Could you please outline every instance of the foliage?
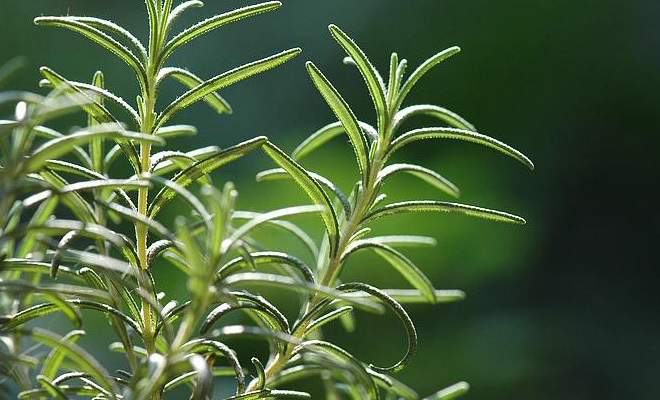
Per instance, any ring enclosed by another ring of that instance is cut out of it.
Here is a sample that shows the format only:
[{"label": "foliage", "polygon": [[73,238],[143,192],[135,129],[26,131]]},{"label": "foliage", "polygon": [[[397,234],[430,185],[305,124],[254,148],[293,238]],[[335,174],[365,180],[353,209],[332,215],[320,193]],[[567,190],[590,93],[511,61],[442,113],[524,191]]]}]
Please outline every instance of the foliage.
[{"label": "foliage", "polygon": [[[170,34],[179,15],[203,3],[191,0],[174,7],[173,0],[145,0],[151,33],[146,47],[129,31],[109,21],[88,17],[38,17],[35,24],[69,29],[106,48],[130,67],[141,91],[134,106],[107,89],[102,71],[95,74],[90,83],[76,82],[47,67],[41,68],[43,86],[53,89],[47,96],[6,91],[0,95],[0,105],[15,104],[14,117],[0,121],[0,263],[2,372],[8,391],[15,385],[20,391],[19,398],[161,399],[179,395],[185,385],[191,399],[212,399],[217,375],[235,377],[235,399],[310,398],[307,393],[279,388],[314,374],[325,382],[326,398],[418,399],[416,392],[390,376],[404,368],[417,349],[416,330],[402,303],[448,303],[465,297],[459,290],[436,290],[428,278],[396,247],[434,244],[433,238],[406,235],[373,236],[369,224],[388,215],[421,211],[448,212],[522,225],[524,219],[508,213],[453,202],[416,199],[383,205],[385,181],[401,171],[413,175],[455,198],[460,194],[456,186],[438,173],[416,164],[389,163],[393,155],[408,144],[424,139],[455,139],[488,146],[533,168],[533,164],[521,153],[496,139],[477,133],[471,124],[452,112],[434,105],[401,106],[413,86],[433,67],[459,51],[456,47],[437,53],[406,77],[406,61],[392,54],[387,83],[352,39],[332,24],[330,33],[348,55],[344,63],[355,66],[363,77],[376,110],[376,125],[359,120],[334,86],[312,62],[307,63],[308,74],[338,120],[316,131],[289,156],[264,137],[257,137],[223,150],[213,147],[187,152],[153,149],[172,137],[196,133],[193,126],[167,124],[179,111],[202,100],[219,113],[231,113],[231,107],[217,91],[287,62],[301,51],[294,48],[232,69],[205,81],[184,68],[165,66],[169,57],[188,42],[226,24],[279,8],[277,0],[250,6],[208,18],[175,35]],[[279,167],[259,173],[258,180],[293,179],[308,196],[312,204],[259,213],[235,210],[236,190],[230,182],[220,190],[212,186],[209,173],[260,148]],[[338,319],[349,329],[354,323],[354,308],[380,313],[387,309],[394,313],[407,333],[407,350],[402,358],[389,366],[366,364],[333,343],[322,340],[321,327]],[[300,160],[334,137],[346,133],[354,150],[360,178],[348,196],[328,179],[301,166]],[[413,289],[380,289],[363,282],[340,282],[348,257],[361,250],[372,250],[407,280]],[[109,349],[124,355],[124,368],[113,372],[77,342],[85,335],[82,309],[101,313],[117,335]],[[280,228],[304,242],[317,261],[310,267],[297,255],[264,249],[251,234],[269,226]],[[154,267],[179,269],[187,276],[188,302],[169,301],[152,275]],[[251,357],[251,370],[225,341],[243,337],[264,339],[271,350],[267,360]],[[300,294],[300,314],[292,319],[260,294],[262,287]],[[310,213],[319,215],[326,231],[320,245],[286,217]],[[88,114],[88,126],[63,134],[45,126],[55,118],[80,110]],[[189,89],[161,110],[157,107],[161,84],[169,78],[178,81]],[[36,327],[35,322],[62,313],[75,329],[63,335]],[[446,125],[398,132],[407,119],[426,114]],[[169,226],[159,212],[177,197],[189,207]],[[223,325],[219,319],[235,311],[244,311],[254,325]],[[451,399],[468,390],[461,382],[426,398]],[[123,160],[132,170],[132,177],[113,178],[114,165]],[[45,355],[35,351],[42,345],[51,349]],[[189,190],[193,183],[201,184],[198,192]],[[0,78],[11,74],[7,65]]]}]

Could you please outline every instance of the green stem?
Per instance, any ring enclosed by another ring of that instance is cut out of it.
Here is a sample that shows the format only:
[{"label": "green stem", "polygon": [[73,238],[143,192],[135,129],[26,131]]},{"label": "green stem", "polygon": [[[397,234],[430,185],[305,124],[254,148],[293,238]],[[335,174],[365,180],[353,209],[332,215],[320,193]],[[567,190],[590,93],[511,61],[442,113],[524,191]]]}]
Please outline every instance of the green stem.
[{"label": "green stem", "polygon": [[[370,168],[370,173],[361,196],[357,200],[355,208],[340,235],[340,239],[335,253],[330,259],[320,282],[320,286],[325,286],[332,287],[341,271],[342,263],[341,257],[349,244],[351,238],[357,231],[363,218],[368,212],[372,206],[374,200],[379,188],[376,184],[378,175],[382,169],[385,161],[383,158],[384,150],[388,146],[379,146],[376,150],[375,155]],[[295,347],[289,344],[283,353],[278,354],[264,369],[266,381],[272,378],[283,369],[292,356],[293,351]],[[307,333],[307,327],[311,321],[308,321],[297,328],[293,335],[297,339],[301,340]],[[315,295],[307,306],[308,311],[312,309],[322,298],[319,296]],[[247,391],[256,389],[257,380],[255,379],[248,386]]]}]

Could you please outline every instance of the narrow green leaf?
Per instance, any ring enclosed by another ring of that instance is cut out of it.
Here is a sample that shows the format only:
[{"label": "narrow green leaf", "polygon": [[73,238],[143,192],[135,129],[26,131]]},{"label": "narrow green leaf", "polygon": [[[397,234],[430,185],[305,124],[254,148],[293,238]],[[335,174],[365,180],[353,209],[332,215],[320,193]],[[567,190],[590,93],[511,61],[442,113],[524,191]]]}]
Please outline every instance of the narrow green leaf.
[{"label": "narrow green leaf", "polygon": [[353,308],[352,306],[344,306],[336,309],[312,321],[308,326],[306,330],[307,334],[334,320],[343,316],[344,314],[352,312]]},{"label": "narrow green leaf", "polygon": [[115,386],[109,374],[101,364],[90,354],[80,347],[75,344],[64,341],[60,336],[42,329],[37,328],[26,332],[34,339],[51,347],[61,349],[66,355],[69,358],[85,371],[89,373],[94,378],[98,384],[108,392],[111,399],[116,400],[117,398],[115,394],[119,391]]},{"label": "narrow green leaf", "polygon": [[226,72],[202,83],[191,89],[176,99],[164,109],[157,119],[155,126],[160,127],[175,114],[183,109],[217,91],[249,77],[273,68],[289,60],[298,55],[302,51],[298,48],[294,48],[241,66]]},{"label": "narrow green leaf", "polygon": [[335,254],[339,238],[339,229],[336,214],[330,200],[318,182],[312,178],[306,170],[287,155],[281,150],[270,142],[266,142],[262,148],[267,155],[277,164],[288,172],[297,183],[306,193],[310,198],[314,204],[321,206],[325,209],[321,214],[331,245],[331,253]]},{"label": "narrow green leaf", "polygon": [[[12,258],[6,258],[0,264],[0,271],[18,271],[27,273],[46,274],[50,273],[51,265],[50,263],[34,261],[32,260]],[[66,278],[74,280],[80,280],[76,272],[67,267],[60,266],[59,273],[66,276]]]},{"label": "narrow green leaf", "polygon": [[[207,146],[205,147],[188,152],[184,153],[186,157],[189,157],[198,161],[199,161],[212,155],[216,154],[221,150],[216,146]],[[166,160],[154,166],[153,167],[152,174],[160,176],[171,172],[177,169],[181,163],[181,160],[179,160],[179,164],[175,163],[171,160]]]},{"label": "narrow green leaf", "polygon": [[152,135],[133,134],[121,131],[121,127],[113,123],[95,126],[45,143],[35,150],[26,163],[26,170],[31,172],[35,171],[45,164],[50,159],[55,159],[71,151],[73,146],[79,145],[90,141],[97,138],[115,139],[124,140],[134,140],[145,143],[163,144],[163,140]]},{"label": "narrow green leaf", "polygon": [[342,256],[342,259],[346,259],[350,254],[362,249],[371,249],[391,265],[414,287],[419,290],[424,295],[425,299],[431,303],[435,303],[435,289],[433,285],[426,275],[410,260],[404,255],[398,251],[386,245],[367,239],[355,241],[348,246],[345,252]]},{"label": "narrow green leaf", "polygon": [[[174,165],[182,170],[188,167],[199,160],[183,152],[175,151],[162,151],[152,155],[151,160],[151,165],[149,172],[161,169],[165,162]],[[212,182],[209,176],[203,176],[199,179],[201,183],[211,185]]]},{"label": "narrow green leaf", "polygon": [[203,2],[199,0],[189,0],[182,3],[173,9],[169,14],[167,22],[167,26],[169,27],[186,11],[191,8],[196,7],[203,7]]},{"label": "narrow green leaf", "polygon": [[[344,212],[347,218],[351,215],[351,206],[348,199],[339,187],[327,178],[319,174],[307,171],[309,175],[328,189],[334,194],[341,204]],[[277,168],[275,169],[266,170],[257,174],[256,179],[258,182],[281,179],[289,179],[292,177],[282,168]]]},{"label": "narrow green leaf", "polygon": [[[310,253],[314,259],[318,259],[319,253],[319,249],[315,242],[310,236],[309,234],[299,227],[291,222],[278,220],[269,220],[267,224],[287,232],[295,236],[304,246]],[[232,219],[252,219],[259,215],[259,213],[240,211],[235,211],[232,215]]]},{"label": "narrow green leaf", "polygon": [[398,57],[397,53],[392,53],[390,60],[390,67],[388,84],[387,93],[387,104],[390,105],[392,104],[395,98],[398,89],[398,85],[397,78],[398,80],[397,69],[399,64]]},{"label": "narrow green leaf", "polygon": [[[44,362],[41,372],[42,375],[50,379],[54,379],[59,368],[66,354],[61,349],[57,348],[51,351]],[[63,341],[71,343],[76,343],[80,338],[86,334],[86,332],[81,330],[75,330],[70,332],[63,337]]]},{"label": "narrow green leaf", "polygon": [[66,185],[59,190],[60,194],[90,190],[105,189],[110,189],[115,190],[121,188],[125,190],[137,190],[141,188],[150,187],[149,181],[139,180],[141,181],[130,179],[104,179],[102,180],[93,180],[74,183]]},{"label": "narrow green leaf", "polygon": [[[311,135],[304,141],[293,151],[292,156],[293,160],[299,160],[318,148],[330,140],[346,131],[341,122],[335,122],[322,127]],[[377,139],[378,134],[375,128],[365,122],[359,121],[357,122],[364,133],[373,140]]]},{"label": "narrow green leaf", "polygon": [[98,203],[131,222],[145,225],[148,228],[166,239],[172,239],[173,235],[168,229],[158,222],[133,210],[119,205],[115,203],[110,203],[98,200]]},{"label": "narrow green leaf", "polygon": [[[383,289],[382,291],[397,301],[402,304],[426,304],[428,302],[424,296],[419,290],[411,289]],[[436,304],[443,303],[451,303],[464,300],[466,296],[464,292],[460,290],[435,290],[435,294]],[[356,292],[347,295],[362,298],[376,299],[367,293],[361,292]]]},{"label": "narrow green leaf", "polygon": [[453,385],[434,394],[423,399],[424,400],[451,400],[456,398],[466,393],[469,389],[469,385],[465,382],[460,382]]},{"label": "narrow green leaf", "polygon": [[405,310],[397,301],[381,290],[368,284],[355,282],[339,285],[336,289],[342,292],[353,292],[360,291],[368,293],[377,298],[386,305],[394,312],[405,327],[408,341],[408,345],[405,356],[390,367],[378,367],[370,364],[369,368],[381,373],[394,373],[402,370],[414,355],[417,349],[417,334],[414,324]]},{"label": "narrow green leaf", "polygon": [[[127,114],[132,117],[134,123],[139,127],[141,120],[139,113],[129,104],[122,98],[109,91],[95,85],[66,80],[66,84],[81,90],[77,93],[83,93],[87,95],[93,94],[97,95],[103,99],[111,101],[120,108]],[[61,85],[61,83],[55,83],[54,80],[47,78],[39,83],[41,87],[52,87],[57,85]],[[43,75],[47,74],[53,78],[50,74],[54,72],[46,67],[41,68]],[[101,106],[103,106],[101,102],[95,101]],[[111,121],[99,121],[102,122],[113,122]],[[43,72],[49,70],[48,73]],[[105,112],[110,113],[106,109]]]},{"label": "narrow green leaf", "polygon": [[[171,67],[162,69],[156,81],[161,81],[167,77],[171,77],[191,89],[195,88],[199,85],[204,83],[204,80],[200,78],[191,72],[181,68],[175,68]],[[230,114],[232,113],[231,106],[216,92],[213,92],[202,99],[219,114],[225,113]]]},{"label": "narrow green leaf", "polygon": [[200,22],[183,31],[170,40],[165,46],[162,52],[160,63],[164,62],[174,51],[189,41],[195,38],[211,31],[223,25],[279,8],[282,3],[278,1],[270,1],[233,10],[229,12],[215,16]]},{"label": "narrow green leaf", "polygon": [[410,91],[420,78],[433,67],[460,51],[460,47],[454,46],[438,53],[421,64],[418,68],[413,71],[407,81],[403,85],[397,97],[395,104],[394,110],[397,110]]},{"label": "narrow green leaf", "polygon": [[266,382],[266,378],[263,364],[260,362],[258,358],[252,356],[251,361],[252,363],[255,367],[257,374],[257,381],[256,390],[263,390],[265,386]]},{"label": "narrow green leaf", "polygon": [[385,89],[382,82],[382,78],[379,80],[377,71],[360,48],[356,45],[354,41],[335,25],[330,25],[329,29],[333,37],[353,60],[356,64],[366,83],[375,106],[378,120],[379,129],[384,129],[388,116],[388,110]]},{"label": "narrow green leaf", "polygon": [[[266,143],[267,138],[262,136],[241,143],[237,145],[209,156],[193,164],[187,168],[181,171],[170,180],[183,188],[194,182],[200,178],[223,165],[233,161],[258,148]],[[161,210],[163,206],[175,196],[176,192],[172,189],[168,187],[163,187],[154,198],[149,206],[148,215],[151,219]]]},{"label": "narrow green leaf", "polygon": [[146,86],[146,71],[143,65],[137,57],[126,47],[108,35],[98,29],[69,17],[38,17],[33,21],[38,25],[59,27],[71,30],[84,36],[110,51],[116,55],[133,69],[136,74],[141,85]]},{"label": "narrow green leaf", "polygon": [[311,397],[308,393],[290,390],[285,390],[263,389],[263,390],[247,392],[242,394],[228,397],[223,400],[247,400],[270,399],[310,399]]},{"label": "narrow green leaf", "polygon": [[328,80],[312,62],[307,62],[306,64],[309,75],[317,88],[335,115],[341,123],[348,135],[356,155],[358,164],[362,178],[364,179],[368,176],[370,164],[367,139],[363,133],[354,114],[345,101]]},{"label": "narrow green leaf", "polygon": [[[299,271],[305,280],[311,283],[315,282],[314,272],[303,262],[297,258],[288,254],[280,252],[264,251],[251,253],[252,261],[258,266],[264,264],[284,264],[292,267]],[[226,263],[218,272],[218,276],[220,280],[234,273],[247,265],[247,261],[242,257],[237,257]]]},{"label": "narrow green leaf", "polygon": [[269,328],[287,333],[290,333],[288,323],[284,316],[278,311],[274,312],[272,307],[268,308],[264,307],[260,304],[255,302],[242,302],[240,301],[235,304],[224,303],[214,308],[204,320],[200,328],[200,333],[204,334],[222,317],[233,311],[240,310],[255,310],[267,323]]},{"label": "narrow green leaf", "polygon": [[362,301],[354,302],[355,296],[345,296],[330,288],[318,285],[314,285],[309,283],[288,277],[278,275],[261,273],[240,273],[229,276],[225,279],[224,283],[229,286],[237,286],[241,285],[252,286],[259,286],[279,288],[283,288],[287,290],[305,293],[316,293],[323,297],[331,299],[337,299],[348,300],[357,307],[367,310],[377,312],[381,312],[382,308],[378,305],[371,302],[364,302]]},{"label": "narrow green leaf", "polygon": [[245,384],[245,378],[242,366],[236,355],[236,352],[223,343],[218,341],[207,339],[194,339],[185,344],[183,347],[186,351],[193,353],[206,354],[217,354],[222,356],[228,360],[234,371],[237,381],[237,394],[244,392]]},{"label": "narrow green leaf", "polygon": [[[64,299],[57,291],[42,287],[37,287],[27,283],[23,283],[19,281],[12,281],[10,282],[0,282],[0,287],[5,291],[16,291],[28,293],[38,293],[45,297],[50,302],[51,312],[60,311],[65,314],[74,326],[78,329],[82,324],[82,317],[79,312],[68,303]],[[45,315],[42,309],[32,307],[19,312],[11,316],[9,320],[0,327],[0,330],[5,332],[22,325],[32,319]]]},{"label": "narrow green leaf", "polygon": [[382,207],[371,212],[363,218],[362,223],[366,223],[387,215],[412,212],[422,212],[426,211],[441,212],[457,213],[479,218],[522,225],[527,222],[522,218],[508,213],[463,204],[425,200],[413,201],[393,203]]},{"label": "narrow green leaf", "polygon": [[392,123],[392,130],[396,131],[401,124],[410,118],[420,115],[430,116],[445,122],[455,128],[468,130],[471,131],[476,131],[475,127],[461,116],[445,108],[434,105],[426,104],[421,105],[415,105],[407,107],[397,112]]},{"label": "narrow green leaf", "polygon": [[226,253],[230,251],[243,236],[259,225],[271,220],[273,220],[288,216],[310,213],[323,212],[325,207],[314,205],[312,206],[296,206],[284,208],[262,214],[255,218],[250,220],[234,231],[230,237],[222,243],[221,253]]},{"label": "narrow green leaf", "polygon": [[131,33],[126,29],[110,21],[93,17],[68,16],[68,19],[80,22],[89,25],[93,27],[113,33],[130,43],[138,52],[142,59],[146,60],[148,57],[147,51],[143,44]]},{"label": "narrow green leaf", "polygon": [[196,127],[189,125],[175,125],[173,126],[168,126],[159,128],[155,133],[156,135],[161,137],[166,138],[176,137],[184,135],[196,135],[197,131]]},{"label": "narrow green leaf", "polygon": [[350,370],[354,374],[356,378],[364,388],[369,399],[379,399],[378,390],[373,381],[369,376],[363,364],[345,350],[331,343],[319,340],[311,340],[302,343],[294,350],[294,354],[306,351],[327,355],[338,361]]},{"label": "narrow green leaf", "polygon": [[454,184],[436,172],[421,166],[412,164],[392,164],[382,169],[379,173],[377,179],[378,184],[382,184],[385,179],[398,172],[404,172],[414,176],[424,181],[446,193],[456,198],[460,197],[460,191]]},{"label": "narrow green leaf", "polygon": [[530,159],[517,150],[494,138],[471,131],[453,128],[431,127],[433,128],[426,128],[416,129],[406,133],[395,139],[388,150],[386,157],[390,156],[396,151],[407,144],[421,140],[428,139],[449,139],[466,141],[482,145],[494,149],[519,161],[530,169],[534,170],[534,165]]},{"label": "narrow green leaf", "polygon": [[52,383],[50,379],[42,375],[38,375],[36,378],[44,388],[54,399],[61,400],[69,400],[66,394],[56,385]]},{"label": "narrow green leaf", "polygon": [[369,240],[380,244],[385,244],[391,246],[418,246],[422,245],[431,246],[435,246],[437,243],[435,239],[431,237],[424,236],[406,235],[389,235],[385,236],[380,236],[369,238]]},{"label": "narrow green leaf", "polygon": [[163,186],[164,189],[171,190],[174,194],[179,196],[185,200],[202,218],[204,221],[208,221],[207,224],[211,224],[211,216],[205,207],[197,197],[180,185],[174,181],[167,180],[157,176],[147,176],[146,178],[150,181],[155,182]]}]

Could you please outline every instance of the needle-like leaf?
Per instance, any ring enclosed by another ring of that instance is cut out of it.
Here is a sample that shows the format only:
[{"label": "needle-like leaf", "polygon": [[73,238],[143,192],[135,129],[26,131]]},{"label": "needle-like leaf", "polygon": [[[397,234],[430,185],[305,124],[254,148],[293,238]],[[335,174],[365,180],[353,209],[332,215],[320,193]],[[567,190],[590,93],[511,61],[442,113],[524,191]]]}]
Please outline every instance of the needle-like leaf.
[{"label": "needle-like leaf", "polygon": [[79,33],[110,51],[116,55],[133,69],[136,74],[141,85],[146,86],[147,79],[146,70],[144,66],[138,58],[126,47],[108,35],[91,25],[74,19],[70,17],[37,17],[34,21],[37,25],[61,27]]},{"label": "needle-like leaf", "polygon": [[282,3],[278,1],[270,1],[233,10],[229,12],[215,16],[206,20],[200,22],[187,29],[174,37],[164,47],[161,57],[160,62],[164,62],[174,51],[189,41],[195,38],[226,24],[245,18],[256,15],[279,8]]},{"label": "needle-like leaf", "polygon": [[[184,188],[219,167],[233,161],[258,148],[266,143],[267,138],[262,136],[244,142],[232,147],[209,156],[193,164],[180,172],[172,178],[172,182]],[[176,193],[173,189],[166,186],[159,191],[149,206],[148,215],[152,218],[160,211],[162,207],[174,197]]]},{"label": "needle-like leaf", "polygon": [[330,200],[317,181],[312,178],[304,168],[297,163],[276,146],[267,141],[263,148],[264,152],[277,164],[288,172],[291,176],[305,192],[310,198],[314,204],[322,206],[324,209],[321,214],[331,245],[331,251],[335,253],[339,237],[339,229],[336,214]]},{"label": "needle-like leaf", "polygon": [[404,172],[419,178],[433,186],[452,196],[457,198],[460,197],[460,191],[454,184],[436,172],[421,166],[410,164],[392,164],[382,169],[379,173],[377,178],[377,182],[381,184],[390,176],[398,172]]},{"label": "needle-like leaf", "polygon": [[386,157],[390,157],[395,152],[402,147],[406,145],[420,140],[431,139],[449,139],[466,141],[479,144],[494,149],[519,161],[530,169],[534,170],[534,165],[531,160],[519,151],[504,143],[496,139],[479,133],[461,129],[433,127],[427,128],[416,129],[406,133],[395,139],[388,150]]},{"label": "needle-like leaf", "polygon": [[463,214],[474,217],[502,222],[512,223],[522,225],[526,223],[524,219],[515,215],[503,212],[464,204],[425,200],[415,201],[401,202],[389,204],[373,211],[366,215],[361,223],[369,222],[381,217],[394,214],[414,212],[445,212]]},{"label": "needle-like leaf", "polygon": [[312,62],[307,62],[306,66],[312,80],[319,91],[343,126],[345,131],[348,135],[356,155],[362,178],[364,179],[368,176],[370,166],[367,140],[361,129],[357,120],[354,114],[346,102],[328,80]]},{"label": "needle-like leaf", "polygon": [[362,75],[366,83],[375,106],[379,129],[383,130],[388,119],[387,95],[386,90],[375,68],[370,62],[364,53],[355,43],[351,38],[335,25],[330,25],[329,30],[334,38],[352,59],[355,63],[358,69]]},{"label": "needle-like leaf", "polygon": [[175,114],[194,103],[205,98],[209,95],[219,90],[251,76],[271,69],[293,58],[301,52],[300,48],[295,48],[249,63],[226,72],[202,83],[196,86],[176,99],[162,111],[155,124],[158,129]]}]

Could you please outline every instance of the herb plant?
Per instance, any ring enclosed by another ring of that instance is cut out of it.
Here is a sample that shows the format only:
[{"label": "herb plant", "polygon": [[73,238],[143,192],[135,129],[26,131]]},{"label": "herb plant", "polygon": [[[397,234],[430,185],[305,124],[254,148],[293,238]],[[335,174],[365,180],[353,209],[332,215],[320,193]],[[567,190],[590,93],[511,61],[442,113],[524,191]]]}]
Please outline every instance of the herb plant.
[{"label": "herb plant", "polygon": [[[219,113],[231,113],[231,106],[217,92],[241,80],[288,62],[301,51],[297,47],[230,70],[205,81],[183,68],[165,66],[168,58],[185,43],[226,24],[279,8],[277,0],[245,7],[206,19],[175,35],[171,34],[176,18],[193,7],[203,6],[199,0],[188,0],[175,7],[172,0],[145,0],[151,30],[147,46],[127,30],[107,20],[89,17],[37,17],[36,25],[60,27],[79,33],[113,53],[131,68],[140,89],[134,106],[108,90],[102,72],[96,72],[89,84],[70,80],[46,66],[41,68],[42,86],[53,89],[47,96],[7,91],[0,94],[0,104],[15,104],[14,118],[0,121],[0,331],[3,343],[0,369],[7,394],[18,389],[18,398],[164,399],[184,396],[197,400],[220,398],[214,391],[218,376],[233,376],[235,393],[230,399],[309,398],[309,393],[280,389],[308,376],[320,376],[328,399],[418,399],[418,394],[391,376],[405,367],[417,349],[417,334],[403,303],[449,303],[463,298],[463,292],[439,289],[396,246],[433,244],[432,238],[408,235],[371,236],[370,222],[394,214],[427,211],[458,213],[502,222],[524,224],[525,220],[511,214],[453,202],[421,200],[385,204],[384,185],[390,176],[404,171],[438,188],[447,196],[459,197],[456,186],[437,173],[417,164],[391,163],[391,158],[402,147],[422,139],[456,139],[488,146],[533,168],[531,161],[514,148],[477,132],[469,122],[449,110],[433,105],[402,106],[408,94],[428,70],[459,51],[455,46],[432,56],[406,78],[406,61],[394,53],[386,82],[355,42],[336,26],[330,25],[330,33],[348,55],[343,62],[355,67],[363,77],[376,111],[375,126],[357,119],[347,103],[314,63],[307,62],[309,77],[338,119],[309,136],[290,157],[265,137],[257,137],[221,151],[214,146],[190,152],[172,150],[155,151],[168,138],[196,133],[192,125],[167,125],[180,110],[202,100]],[[293,179],[309,197],[311,205],[289,207],[264,213],[238,211],[235,208],[237,192],[230,182],[221,189],[212,187],[209,173],[260,148],[278,166],[257,175],[258,180]],[[407,334],[407,349],[403,357],[387,367],[360,362],[343,348],[322,339],[322,325],[339,320],[349,329],[354,322],[353,309],[382,312],[388,309],[400,320]],[[329,178],[307,170],[299,163],[304,157],[331,139],[346,132],[355,153],[360,178],[347,197]],[[408,281],[412,289],[381,289],[364,282],[340,282],[347,259],[356,251],[372,250]],[[82,310],[100,311],[118,338],[109,349],[125,355],[124,367],[114,371],[76,342],[85,334]],[[310,267],[298,255],[266,249],[252,235],[257,229],[275,228],[302,241],[316,260]],[[180,304],[159,290],[159,282],[153,278],[153,268],[178,268],[187,277],[188,300]],[[260,293],[263,287],[301,294],[299,315],[287,316]],[[88,116],[87,127],[63,134],[45,126],[54,118],[83,109]],[[260,338],[269,343],[269,356],[238,354],[224,342],[241,337]],[[290,215],[319,214],[325,230],[320,242],[286,219]],[[163,109],[157,108],[161,84],[171,78],[189,88]],[[60,312],[72,323],[75,329],[63,336],[35,326],[45,317],[58,318]],[[443,125],[399,132],[403,122],[420,114],[435,117]],[[189,210],[180,213],[172,225],[159,214],[176,197],[185,202]],[[221,318],[234,311],[245,311],[254,325],[223,325]],[[467,391],[467,384],[460,382],[426,399],[451,399]],[[113,177],[113,165],[124,161],[132,169],[132,176]],[[191,191],[190,184],[199,183],[199,190]],[[251,367],[241,359],[251,355]],[[9,65],[0,74],[9,77]]]}]

